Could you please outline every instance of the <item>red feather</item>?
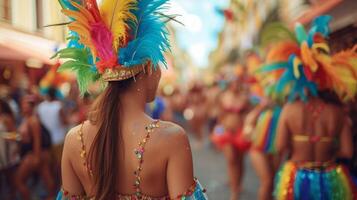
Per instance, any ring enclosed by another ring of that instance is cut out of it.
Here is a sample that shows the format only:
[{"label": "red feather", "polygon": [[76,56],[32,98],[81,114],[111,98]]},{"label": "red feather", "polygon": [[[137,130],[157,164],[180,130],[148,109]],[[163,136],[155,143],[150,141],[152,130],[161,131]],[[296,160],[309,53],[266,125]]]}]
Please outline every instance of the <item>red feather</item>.
[{"label": "red feather", "polygon": [[87,9],[93,16],[96,22],[98,22],[102,21],[102,20],[98,6],[96,0],[85,0],[84,2]]}]

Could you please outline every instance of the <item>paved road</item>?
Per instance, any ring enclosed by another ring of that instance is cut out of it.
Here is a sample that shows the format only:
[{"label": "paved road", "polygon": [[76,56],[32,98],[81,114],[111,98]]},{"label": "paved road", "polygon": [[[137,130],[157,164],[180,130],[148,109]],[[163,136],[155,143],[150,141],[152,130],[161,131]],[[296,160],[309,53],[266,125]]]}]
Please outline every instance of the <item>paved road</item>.
[{"label": "paved road", "polygon": [[[197,176],[202,184],[207,190],[207,193],[210,200],[228,200],[229,198],[228,180],[227,178],[226,163],[222,153],[215,151],[209,144],[207,140],[201,148],[194,147],[196,146],[191,138],[191,143],[193,154],[195,172],[195,176]],[[240,200],[256,200],[257,193],[257,189],[259,185],[258,179],[250,163],[248,155],[245,160],[245,175],[243,181],[243,189]]]}]

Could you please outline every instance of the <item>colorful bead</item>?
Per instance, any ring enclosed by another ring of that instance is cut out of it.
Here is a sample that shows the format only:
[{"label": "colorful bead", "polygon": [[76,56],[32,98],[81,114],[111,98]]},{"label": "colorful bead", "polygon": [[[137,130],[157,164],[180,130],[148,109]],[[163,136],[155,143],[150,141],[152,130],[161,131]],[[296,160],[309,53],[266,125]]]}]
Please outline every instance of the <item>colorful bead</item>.
[{"label": "colorful bead", "polygon": [[143,158],[145,150],[145,146],[147,142],[150,137],[150,135],[153,131],[154,128],[158,128],[158,121],[154,121],[154,122],[145,127],[146,133],[145,137],[144,138],[141,142],[137,143],[139,144],[139,147],[138,148],[134,150],[134,152],[139,161],[139,167],[138,165],[137,170],[134,171],[134,176],[135,174],[136,179],[134,183],[134,187],[136,188],[137,193],[136,193],[138,197],[141,196],[140,182],[141,178],[140,177],[140,173],[142,170]]}]

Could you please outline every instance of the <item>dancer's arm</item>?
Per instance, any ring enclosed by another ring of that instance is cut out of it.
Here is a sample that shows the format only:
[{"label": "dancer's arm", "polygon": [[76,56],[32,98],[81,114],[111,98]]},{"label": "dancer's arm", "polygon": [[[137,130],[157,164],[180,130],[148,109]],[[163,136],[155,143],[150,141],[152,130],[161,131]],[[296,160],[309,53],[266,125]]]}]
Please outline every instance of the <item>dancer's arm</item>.
[{"label": "dancer's arm", "polygon": [[188,138],[185,132],[182,128],[175,128],[175,133],[172,133],[169,140],[170,148],[168,150],[170,153],[168,161],[167,170],[167,179],[169,194],[171,199],[175,198],[179,195],[185,193],[190,187],[194,183],[193,170],[192,154]]},{"label": "dancer's arm", "polygon": [[351,121],[350,119],[346,117],[346,119],[342,128],[342,130],[339,137],[339,152],[338,157],[342,158],[351,159],[353,155],[353,145],[352,141],[353,141],[351,130]]},{"label": "dancer's arm", "polygon": [[[70,195],[82,195],[84,194],[84,190],[77,175],[76,174],[72,165],[72,162],[70,158],[70,154],[71,155],[79,154],[78,153],[74,147],[80,145],[75,142],[77,142],[76,138],[78,134],[77,132],[73,131],[73,128],[67,135],[65,140],[63,152],[61,165],[62,179],[62,187],[64,191]],[[78,160],[79,163],[82,160]]]}]

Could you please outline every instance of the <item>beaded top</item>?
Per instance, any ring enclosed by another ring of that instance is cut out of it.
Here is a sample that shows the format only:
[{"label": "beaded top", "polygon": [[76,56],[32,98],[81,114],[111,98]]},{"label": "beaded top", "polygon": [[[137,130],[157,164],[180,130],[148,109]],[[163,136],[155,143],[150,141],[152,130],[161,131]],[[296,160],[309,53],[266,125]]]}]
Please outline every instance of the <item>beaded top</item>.
[{"label": "beaded top", "polygon": [[[155,128],[159,128],[159,120],[155,120],[147,126],[145,128],[146,133],[144,138],[138,143],[138,147],[134,150],[134,154],[138,160],[138,166],[134,172],[135,179],[133,185],[136,193],[129,195],[117,194],[117,200],[170,200],[169,196],[159,197],[151,197],[147,195],[143,194],[140,186],[141,182],[141,173],[143,169],[142,167],[145,150],[145,147],[153,132]],[[197,179],[195,179],[192,185],[185,193],[178,196],[174,199],[200,200],[206,200],[205,191],[199,183]],[[86,160],[86,156],[87,154],[83,137],[83,124],[82,124],[78,135],[78,139],[81,143],[80,155],[83,161],[83,164],[91,177],[93,175],[92,171]],[[70,200],[91,200],[95,198],[91,197],[87,197],[86,195],[72,195],[66,190],[62,189],[57,196],[57,200],[63,200],[61,199]]]}]

